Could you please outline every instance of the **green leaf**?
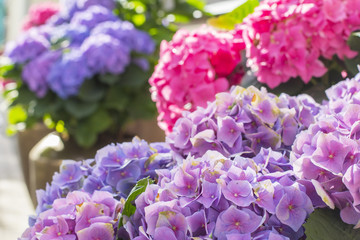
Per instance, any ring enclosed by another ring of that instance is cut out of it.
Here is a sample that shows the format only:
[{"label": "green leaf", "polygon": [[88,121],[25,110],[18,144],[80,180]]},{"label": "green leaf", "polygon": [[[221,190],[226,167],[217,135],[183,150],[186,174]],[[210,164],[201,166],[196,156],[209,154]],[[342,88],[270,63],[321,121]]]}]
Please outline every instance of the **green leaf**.
[{"label": "green leaf", "polygon": [[140,119],[153,118],[156,113],[156,108],[155,104],[151,99],[150,93],[144,89],[144,93],[142,95],[138,94],[136,96],[132,97],[132,107],[128,109],[130,116],[134,119]]},{"label": "green leaf", "polygon": [[104,75],[100,75],[99,78],[100,81],[109,85],[113,85],[114,84],[120,80],[120,76],[118,75],[106,74],[102,74]]},{"label": "green leaf", "polygon": [[132,216],[135,212],[136,211],[136,207],[133,204],[137,197],[146,190],[147,186],[154,183],[154,180],[153,180],[148,177],[146,178],[144,178],[138,181],[129,194],[125,202],[121,217],[119,220],[118,230],[119,228],[123,226],[123,216],[127,216],[128,217]]},{"label": "green leaf", "polygon": [[133,64],[129,66],[124,73],[120,82],[121,84],[126,86],[137,87],[141,86],[145,83],[146,83],[149,77],[150,77],[148,72],[146,72],[136,65],[134,64]]},{"label": "green leaf", "polygon": [[307,237],[307,240],[352,240],[359,239],[360,233],[360,229],[353,229],[354,226],[345,223],[341,220],[340,216],[339,211],[332,210],[328,208],[324,208],[322,209],[317,209],[312,213],[307,221],[304,225],[305,229],[305,233]]},{"label": "green leaf", "polygon": [[210,18],[207,23],[217,28],[231,30],[235,28],[235,25],[241,23],[245,17],[253,12],[254,12],[255,6],[256,8],[259,4],[259,0],[247,0],[247,1],[238,7],[236,8],[231,12],[220,16],[215,18]]},{"label": "green leaf", "polygon": [[20,66],[16,65],[12,65],[12,66],[5,67],[4,71],[1,70],[1,76],[6,79],[19,80],[21,80],[21,76],[22,70]]},{"label": "green leaf", "polygon": [[82,100],[89,102],[96,102],[103,98],[103,97],[105,94],[105,87],[95,81],[94,80],[96,79],[85,80],[81,87],[78,94],[78,97]]},{"label": "green leaf", "polygon": [[44,116],[45,115],[49,113],[52,114],[58,111],[61,107],[63,103],[63,101],[56,97],[52,96],[49,94],[44,97],[45,98],[37,99],[35,102],[34,106],[34,110],[33,114],[34,116],[43,118]]},{"label": "green leaf", "polygon": [[98,107],[98,103],[94,103],[84,102],[74,98],[70,99],[68,99],[65,103],[65,107],[66,111],[75,117],[75,118],[80,119],[88,116],[95,112]]},{"label": "green leaf", "polygon": [[360,66],[360,51],[357,56],[355,58],[349,59],[346,57],[344,57],[344,62],[347,69],[351,74],[355,76],[359,71],[358,66],[359,64]]},{"label": "green leaf", "polygon": [[187,4],[188,4],[200,10],[203,10],[206,4],[205,1],[201,0],[186,0]]},{"label": "green leaf", "polygon": [[357,51],[359,52],[360,50],[360,32],[353,32],[350,36],[348,40],[348,42],[347,40],[349,46],[352,50]]},{"label": "green leaf", "polygon": [[19,104],[28,105],[30,102],[35,100],[38,99],[38,98],[34,92],[30,91],[28,87],[24,85],[23,85],[17,89],[18,93],[16,97],[14,100],[13,105]]},{"label": "green leaf", "polygon": [[84,123],[83,125],[79,124],[75,131],[75,139],[79,146],[86,148],[88,148],[94,145],[97,139],[97,134],[91,129],[89,129]]},{"label": "green leaf", "polygon": [[22,106],[18,105],[17,105],[8,109],[8,123],[11,124],[15,124],[23,122],[25,122],[27,118],[27,114],[25,110]]},{"label": "green leaf", "polygon": [[136,208],[133,204],[133,203],[138,196],[146,190],[147,186],[153,183],[154,183],[154,181],[148,177],[142,179],[137,182],[133,189],[132,189],[125,202],[123,212],[122,210],[122,215],[128,216],[128,217],[132,216],[135,212]]},{"label": "green leaf", "polygon": [[108,91],[104,104],[104,107],[110,109],[114,109],[118,111],[122,111],[127,107],[129,100],[128,96],[123,92],[123,87],[118,85],[113,87]]},{"label": "green leaf", "polygon": [[132,16],[132,20],[133,22],[136,26],[140,26],[145,23],[146,19],[145,14],[136,14]]},{"label": "green leaf", "polygon": [[8,64],[6,65],[1,65],[0,68],[0,76],[3,76],[3,74],[12,70],[15,68],[14,64]]},{"label": "green leaf", "polygon": [[97,111],[88,118],[85,121],[84,126],[85,124],[87,128],[90,129],[96,133],[99,133],[104,131],[109,128],[109,127],[112,123],[112,119],[109,113],[106,111],[102,109],[100,109]]}]

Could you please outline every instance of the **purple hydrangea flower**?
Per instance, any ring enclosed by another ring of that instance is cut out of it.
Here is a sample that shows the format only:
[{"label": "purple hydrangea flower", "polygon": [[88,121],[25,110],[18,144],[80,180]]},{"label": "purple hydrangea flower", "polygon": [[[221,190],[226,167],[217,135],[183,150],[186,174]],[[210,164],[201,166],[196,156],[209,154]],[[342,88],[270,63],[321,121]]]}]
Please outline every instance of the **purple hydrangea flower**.
[{"label": "purple hydrangea flower", "polygon": [[230,208],[221,213],[218,217],[216,224],[214,235],[220,240],[227,240],[226,235],[230,233],[234,233],[247,234],[254,232],[261,225],[262,221],[262,216],[257,215],[256,213],[250,210],[246,209],[239,210],[234,206],[230,206]]},{"label": "purple hydrangea flower", "polygon": [[80,50],[74,48],[70,53],[64,54],[60,60],[54,63],[47,78],[47,82],[49,86],[56,94],[65,99],[72,95],[76,95],[80,87],[85,80],[87,78],[91,76],[91,72],[86,66],[85,58]]},{"label": "purple hydrangea flower", "polygon": [[43,35],[39,33],[37,29],[32,30],[28,31],[22,35],[19,39],[6,45],[4,55],[10,58],[11,61],[17,64],[22,64],[34,59],[43,53],[47,51],[50,47],[50,43],[47,38]]},{"label": "purple hydrangea flower", "polygon": [[[126,229],[130,238],[148,239],[166,237],[173,239],[187,239],[191,237],[198,237],[202,239],[208,239],[212,237],[218,239],[255,239],[261,236],[269,236],[287,239],[299,239],[304,235],[301,226],[313,210],[311,199],[306,194],[306,187],[294,181],[293,173],[288,170],[288,165],[282,163],[284,156],[274,151],[262,150],[255,158],[248,158],[238,155],[230,159],[215,151],[209,151],[199,158],[189,156],[177,166],[170,170],[158,171],[159,180],[157,185],[150,185],[138,198],[135,202],[137,208],[135,214],[128,220],[127,224],[133,227]],[[273,227],[281,226],[286,232],[276,232]],[[277,172],[269,162],[277,163]],[[265,163],[258,159],[269,159]],[[264,235],[258,234],[263,231]]]},{"label": "purple hydrangea flower", "polygon": [[314,210],[311,202],[309,198],[306,193],[295,187],[291,186],[283,188],[285,192],[276,207],[276,216],[282,223],[287,225],[293,229],[296,233],[299,230],[303,223],[299,222],[299,219],[305,219],[307,215]]},{"label": "purple hydrangea flower", "polygon": [[48,86],[46,80],[47,76],[49,73],[53,63],[57,61],[61,54],[59,51],[50,51],[42,54],[25,65],[23,69],[22,75],[23,81],[27,84],[31,91],[35,92],[37,96],[41,98],[45,96],[48,90]]},{"label": "purple hydrangea flower", "polygon": [[128,47],[130,49],[139,53],[150,54],[154,52],[155,48],[155,44],[153,40],[148,33],[141,31],[136,29],[132,23],[125,21],[121,21],[109,21],[103,22],[97,25],[92,31],[92,35],[102,34],[106,34],[121,41],[123,45]]},{"label": "purple hydrangea flower", "polygon": [[92,6],[99,6],[99,5],[111,10],[114,8],[115,8],[115,1],[113,0],[77,0],[77,5],[79,8],[80,9],[86,9]]},{"label": "purple hydrangea flower", "polygon": [[54,32],[51,37],[52,42],[62,42],[61,45],[62,48],[73,47],[78,47],[82,44],[85,39],[89,37],[90,33],[89,29],[82,25],[68,24],[64,24],[57,26],[55,31]]},{"label": "purple hydrangea flower", "polygon": [[95,192],[91,195],[87,193],[75,191],[68,194],[66,198],[59,198],[55,200],[52,208],[39,214],[33,227],[31,227],[23,234],[22,239],[61,239],[65,240],[86,239],[98,239],[99,236],[102,239],[114,239],[114,226],[116,222],[115,218],[117,218],[119,202],[113,198],[111,194],[107,192]]},{"label": "purple hydrangea flower", "polygon": [[125,69],[130,63],[130,49],[128,48],[116,39],[108,35],[102,34],[98,34],[96,35],[92,35],[84,41],[81,47],[82,56],[83,56],[86,68],[93,74],[98,73],[102,74],[107,73],[118,74],[123,73]]},{"label": "purple hydrangea flower", "polygon": [[360,86],[360,73],[352,79],[347,79],[333,86],[326,91],[329,101],[325,102],[316,117],[316,122],[309,126],[309,129],[298,135],[294,143],[291,161],[295,174],[304,183],[306,183],[309,193],[314,192],[319,196],[312,196],[313,203],[315,207],[322,207],[327,206],[331,208],[339,208],[341,217],[343,221],[349,224],[354,224],[357,229],[360,218],[357,207],[360,202],[359,187],[359,162],[360,146],[358,142],[359,136],[359,123],[360,117],[358,113],[360,104],[359,98]]},{"label": "purple hydrangea flower", "polygon": [[[187,112],[176,123],[172,133],[167,136],[167,141],[171,146],[173,151],[184,157],[190,154],[194,156],[201,156],[208,150],[214,150],[218,151],[226,156],[230,156],[238,153],[245,152],[254,156],[259,152],[261,148],[284,149],[290,150],[296,135],[314,121],[313,114],[318,114],[320,106],[309,96],[303,95],[298,98],[282,94],[279,98],[263,89],[259,90],[254,87],[250,87],[246,89],[239,87],[235,87],[228,93],[221,93],[217,95],[215,102],[209,103],[206,109],[200,108],[191,113]],[[302,118],[307,117],[306,121]],[[312,118],[308,118],[311,114]]]},{"label": "purple hydrangea flower", "polygon": [[117,21],[118,19],[112,12],[112,11],[104,7],[97,5],[93,5],[95,6],[91,6],[83,11],[76,12],[71,20],[70,24],[86,26],[88,29],[92,29],[100,23],[102,22],[111,21]]},{"label": "purple hydrangea flower", "polygon": [[138,180],[149,176],[156,178],[155,169],[171,168],[174,164],[170,152],[169,146],[165,143],[154,143],[149,145],[146,141],[134,138],[132,142],[127,142],[120,144],[111,144],[106,146],[98,151],[94,159],[78,162],[70,160],[64,161],[60,167],[60,172],[54,174],[52,183],[47,185],[46,190],[37,190],[38,205],[36,213],[38,214],[52,207],[54,201],[72,191],[78,190],[82,190],[91,194],[97,191],[105,191],[114,194],[117,198],[126,197]]}]

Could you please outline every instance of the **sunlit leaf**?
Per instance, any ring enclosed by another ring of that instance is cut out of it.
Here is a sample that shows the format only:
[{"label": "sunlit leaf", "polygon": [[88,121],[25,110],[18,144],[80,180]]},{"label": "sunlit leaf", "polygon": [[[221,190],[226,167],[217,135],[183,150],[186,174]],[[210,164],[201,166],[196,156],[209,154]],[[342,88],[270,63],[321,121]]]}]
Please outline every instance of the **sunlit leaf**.
[{"label": "sunlit leaf", "polygon": [[209,24],[217,28],[230,30],[234,29],[235,25],[241,23],[245,17],[252,13],[257,6],[259,5],[259,1],[257,0],[247,0],[247,1],[235,9],[231,12],[220,16],[215,18],[212,18],[208,20],[208,24]]},{"label": "sunlit leaf", "polygon": [[341,220],[339,211],[329,209],[328,207],[323,209],[316,209],[310,216],[306,223],[304,224],[306,237],[307,240],[352,240],[359,239],[360,233],[360,229],[353,229],[354,226],[345,223]]}]

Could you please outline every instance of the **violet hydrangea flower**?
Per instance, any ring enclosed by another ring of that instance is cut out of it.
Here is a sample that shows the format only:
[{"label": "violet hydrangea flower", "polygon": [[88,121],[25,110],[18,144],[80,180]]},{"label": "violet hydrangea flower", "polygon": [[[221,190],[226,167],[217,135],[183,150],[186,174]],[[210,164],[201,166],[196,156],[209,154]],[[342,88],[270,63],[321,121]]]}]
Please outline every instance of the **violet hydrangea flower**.
[{"label": "violet hydrangea flower", "polygon": [[170,149],[168,145],[164,143],[156,143],[148,144],[146,141],[134,138],[132,142],[127,142],[120,144],[111,144],[99,150],[94,159],[76,162],[71,160],[63,161],[59,172],[54,174],[51,184],[48,183],[45,190],[37,190],[37,195],[38,205],[36,211],[37,215],[46,210],[51,209],[54,201],[59,198],[64,197],[70,192],[80,190],[91,194],[97,191],[104,191],[112,193],[116,198],[127,197],[127,195],[138,180],[147,177],[156,178],[155,169],[170,168],[175,164],[170,153]]},{"label": "violet hydrangea flower", "polygon": [[102,34],[91,35],[91,36],[85,40],[81,46],[81,50],[84,61],[86,63],[86,67],[90,70],[92,74],[97,73],[103,74],[106,73],[119,74],[123,72],[130,62],[130,49],[125,47],[121,42],[114,38],[108,35]]},{"label": "violet hydrangea flower", "polygon": [[270,93],[267,93],[265,89],[259,90],[254,87],[250,87],[246,89],[239,87],[234,87],[230,93],[220,93],[216,95],[216,101],[212,102],[205,108],[199,108],[195,111],[191,113],[185,112],[184,117],[179,119],[174,126],[173,133],[168,135],[167,140],[174,152],[184,157],[190,154],[194,156],[201,156],[208,150],[216,150],[227,156],[238,153],[247,152],[253,156],[257,154],[262,147],[266,148],[270,147],[275,150],[280,149],[286,149],[290,150],[297,133],[306,128],[314,121],[314,117],[319,111],[320,106],[309,96],[305,95],[297,97],[293,97],[283,94],[278,97]]},{"label": "violet hydrangea flower", "polygon": [[65,198],[56,199],[52,208],[41,213],[36,220],[35,225],[25,232],[21,239],[56,239],[73,240],[77,239],[81,240],[90,239],[101,236],[101,239],[105,239],[110,240],[114,239],[114,231],[119,203],[109,192],[98,191],[91,194],[78,191],[70,192]]},{"label": "violet hydrangea flower", "polygon": [[81,25],[85,26],[89,29],[93,28],[97,25],[102,22],[109,21],[117,21],[118,19],[112,12],[112,11],[104,7],[97,5],[95,5],[88,8],[84,11],[80,11],[75,14],[70,23],[70,24]]},{"label": "violet hydrangea flower", "polygon": [[[255,157],[259,159],[268,158],[273,165],[268,164],[256,163],[253,158],[248,158],[237,155],[230,159],[215,151],[208,151],[201,157],[196,158],[189,155],[182,163],[170,170],[158,171],[160,177],[157,185],[150,185],[135,201],[137,209],[135,213],[127,222],[126,228],[128,235],[131,239],[161,239],[165,237],[172,239],[185,239],[194,238],[207,239],[211,236],[215,239],[252,239],[263,234],[267,236],[271,234],[283,239],[300,239],[303,234],[302,225],[313,209],[311,200],[306,194],[306,188],[293,180],[293,172],[281,167],[283,166],[282,159],[277,156],[275,151],[262,151]],[[268,167],[278,165],[276,170]]]},{"label": "violet hydrangea flower", "polygon": [[4,55],[9,57],[11,61],[18,64],[22,64],[34,59],[38,56],[47,51],[50,47],[50,43],[46,37],[40,33],[39,29],[35,28],[28,31],[24,34],[17,40],[15,42],[11,42],[6,46],[5,50]]},{"label": "violet hydrangea flower", "polygon": [[61,54],[59,51],[50,51],[44,53],[27,64],[24,67],[22,74],[24,80],[32,91],[36,93],[38,97],[44,97],[48,90],[48,86],[46,80],[46,78],[49,73],[52,66],[59,58]]},{"label": "violet hydrangea flower", "polygon": [[52,90],[60,97],[65,99],[72,95],[75,95],[84,81],[91,76],[91,72],[85,63],[85,59],[80,50],[75,49],[72,51],[62,56],[62,58],[55,62],[51,69],[49,74],[47,77],[47,82]]},{"label": "violet hydrangea flower", "polygon": [[331,208],[339,208],[341,217],[344,222],[355,225],[355,227],[359,227],[360,217],[360,213],[357,207],[360,202],[359,189],[359,166],[360,146],[358,142],[359,136],[359,127],[360,117],[357,110],[360,109],[359,95],[360,89],[360,76],[359,74],[352,79],[347,79],[333,86],[326,91],[329,101],[325,102],[316,118],[316,122],[310,125],[309,129],[298,135],[294,143],[290,159],[296,176],[304,183],[308,182],[309,188],[315,189],[317,196],[321,201],[314,197],[312,198],[315,207],[322,207],[327,206]]}]

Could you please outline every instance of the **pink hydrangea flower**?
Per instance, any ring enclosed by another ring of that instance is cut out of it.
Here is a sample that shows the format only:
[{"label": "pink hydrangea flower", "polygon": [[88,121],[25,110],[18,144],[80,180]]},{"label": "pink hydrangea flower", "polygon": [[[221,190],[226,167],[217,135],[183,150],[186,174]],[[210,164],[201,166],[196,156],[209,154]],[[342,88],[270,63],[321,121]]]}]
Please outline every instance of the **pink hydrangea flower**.
[{"label": "pink hydrangea flower", "polygon": [[243,37],[246,45],[246,55],[248,58],[247,65],[255,72],[259,81],[273,88],[284,82],[287,82],[291,78],[300,77],[306,84],[310,81],[312,77],[321,77],[326,73],[327,69],[319,57],[330,59],[336,54],[341,60],[345,57],[352,58],[356,56],[356,52],[352,51],[347,44],[347,40],[353,30],[357,30],[360,25],[360,17],[359,2],[351,0],[310,0],[306,1],[296,0],[265,0],[256,8],[254,13],[245,18],[243,24],[239,26],[237,34]]},{"label": "pink hydrangea flower", "polygon": [[219,92],[225,91],[232,85],[239,84],[243,75],[242,69],[238,66],[241,60],[240,50],[244,48],[244,44],[241,38],[238,38],[229,32],[219,32],[207,27],[203,27],[193,32],[189,32],[183,29],[178,31],[170,42],[163,41],[161,45],[159,62],[149,82],[151,86],[152,99],[156,102],[159,114],[158,118],[159,126],[168,133],[172,131],[172,128],[184,109],[192,111],[198,106],[206,106],[207,102],[215,100],[215,94]]},{"label": "pink hydrangea flower", "polygon": [[35,4],[30,7],[28,15],[24,22],[22,27],[24,31],[25,31],[33,27],[38,26],[45,24],[47,20],[57,13],[58,13],[59,9],[59,8],[58,4],[50,2],[45,2],[43,3]]}]

